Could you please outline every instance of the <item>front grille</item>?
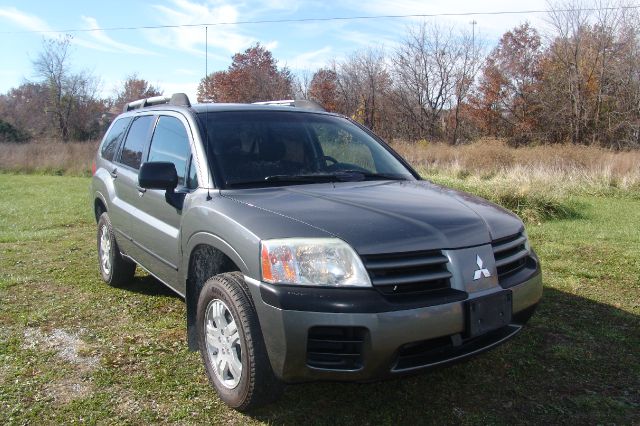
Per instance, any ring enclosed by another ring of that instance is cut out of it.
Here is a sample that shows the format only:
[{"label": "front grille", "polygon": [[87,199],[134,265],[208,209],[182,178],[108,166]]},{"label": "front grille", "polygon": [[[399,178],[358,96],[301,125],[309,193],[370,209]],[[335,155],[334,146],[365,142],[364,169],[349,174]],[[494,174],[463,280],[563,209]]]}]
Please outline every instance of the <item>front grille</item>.
[{"label": "front grille", "polygon": [[530,254],[526,246],[526,237],[522,232],[515,235],[493,241],[492,246],[499,280],[519,271],[525,267],[528,258]]},{"label": "front grille", "polygon": [[367,333],[367,329],[362,327],[343,327],[317,326],[310,329],[308,334],[307,349],[307,365],[314,368],[334,370],[356,370],[362,368],[363,356],[363,347],[365,339]]},{"label": "front grille", "polygon": [[385,295],[408,295],[427,294],[450,289],[450,279],[452,275],[447,269],[448,258],[439,251],[424,251],[420,252],[400,253],[362,256],[364,264],[370,276],[373,286]]}]

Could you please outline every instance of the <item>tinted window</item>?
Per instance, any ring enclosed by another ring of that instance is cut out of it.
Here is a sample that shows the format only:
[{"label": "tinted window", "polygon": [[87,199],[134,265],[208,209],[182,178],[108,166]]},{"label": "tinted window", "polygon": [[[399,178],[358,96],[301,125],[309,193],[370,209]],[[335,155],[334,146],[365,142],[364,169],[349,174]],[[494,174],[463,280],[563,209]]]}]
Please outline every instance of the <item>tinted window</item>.
[{"label": "tinted window", "polygon": [[120,162],[135,169],[139,169],[141,163],[142,157],[148,138],[150,128],[155,120],[155,116],[143,116],[135,118],[132,124],[125,141],[121,154]]},{"label": "tinted window", "polygon": [[122,118],[115,121],[115,122],[111,127],[102,144],[100,153],[103,158],[109,161],[113,161],[116,151],[121,140],[128,125],[132,118]]},{"label": "tinted window", "polygon": [[354,172],[367,179],[414,179],[408,170],[388,151],[368,133],[346,119],[322,114],[276,111],[241,111],[235,112],[216,112],[207,114],[208,151],[212,169],[218,173],[226,186],[249,184],[263,185],[286,182],[286,177],[304,178],[303,182],[313,182],[313,179],[321,180],[331,176]]},{"label": "tinted window", "polygon": [[190,189],[194,189],[198,187],[198,180],[197,176],[196,165],[194,161],[194,160],[193,156],[190,161],[189,173],[188,174],[187,184],[186,186]]},{"label": "tinted window", "polygon": [[370,146],[366,144],[362,138],[358,138],[354,133],[339,127],[326,123],[315,123],[311,125],[321,146],[324,155],[331,162],[337,161],[338,163],[354,165],[372,171],[376,171],[376,167]]},{"label": "tinted window", "polygon": [[184,186],[188,160],[190,156],[190,148],[188,136],[185,128],[181,121],[175,117],[165,116],[160,116],[154,132],[149,153],[148,161],[162,161],[171,162],[175,165],[178,176],[178,186]]}]

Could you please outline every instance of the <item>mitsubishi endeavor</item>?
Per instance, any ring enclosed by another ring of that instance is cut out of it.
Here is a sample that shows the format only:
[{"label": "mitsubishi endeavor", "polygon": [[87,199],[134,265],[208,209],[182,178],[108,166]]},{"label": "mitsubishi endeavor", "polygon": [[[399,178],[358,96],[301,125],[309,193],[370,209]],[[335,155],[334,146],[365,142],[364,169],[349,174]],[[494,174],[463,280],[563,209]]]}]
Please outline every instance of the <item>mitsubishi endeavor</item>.
[{"label": "mitsubishi endeavor", "polygon": [[299,101],[253,104],[191,104],[184,93],[169,98],[157,97],[129,103],[107,131],[95,157],[91,190],[96,222],[99,266],[103,280],[118,287],[130,282],[138,265],[185,299],[188,347],[200,351],[209,378],[224,403],[244,411],[276,398],[285,383],[313,381],[367,381],[407,374],[461,360],[493,347],[513,337],[530,318],[543,293],[539,260],[530,246],[521,219],[506,210],[480,198],[423,180],[401,157],[371,131],[348,118],[318,110],[312,103]]}]

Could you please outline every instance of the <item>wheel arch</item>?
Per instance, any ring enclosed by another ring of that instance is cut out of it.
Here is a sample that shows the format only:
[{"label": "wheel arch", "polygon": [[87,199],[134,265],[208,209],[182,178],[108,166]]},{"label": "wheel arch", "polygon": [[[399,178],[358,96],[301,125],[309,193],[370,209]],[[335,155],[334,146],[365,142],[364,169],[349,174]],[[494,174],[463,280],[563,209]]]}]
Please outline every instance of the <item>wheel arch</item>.
[{"label": "wheel arch", "polygon": [[95,219],[97,224],[102,213],[103,213],[108,211],[107,206],[107,204],[104,198],[101,193],[97,192],[96,193],[94,199],[94,213]]},{"label": "wheel arch", "polygon": [[184,256],[181,271],[184,271],[181,278],[185,284],[185,297],[187,313],[187,335],[189,350],[198,350],[196,326],[197,304],[200,293],[205,281],[212,276],[227,272],[239,271],[243,274],[248,274],[249,268],[238,252],[229,244],[219,237],[209,233],[199,232],[190,237],[183,252],[189,255]]}]

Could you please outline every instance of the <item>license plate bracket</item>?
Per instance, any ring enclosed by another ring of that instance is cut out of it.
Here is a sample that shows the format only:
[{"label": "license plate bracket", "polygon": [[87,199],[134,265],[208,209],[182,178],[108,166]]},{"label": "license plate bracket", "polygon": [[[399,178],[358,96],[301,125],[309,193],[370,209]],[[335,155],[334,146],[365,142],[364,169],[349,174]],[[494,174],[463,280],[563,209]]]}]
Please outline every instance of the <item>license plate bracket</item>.
[{"label": "license plate bracket", "polygon": [[511,291],[506,290],[466,301],[466,331],[467,337],[474,337],[505,326],[511,322],[512,314],[512,295]]}]

